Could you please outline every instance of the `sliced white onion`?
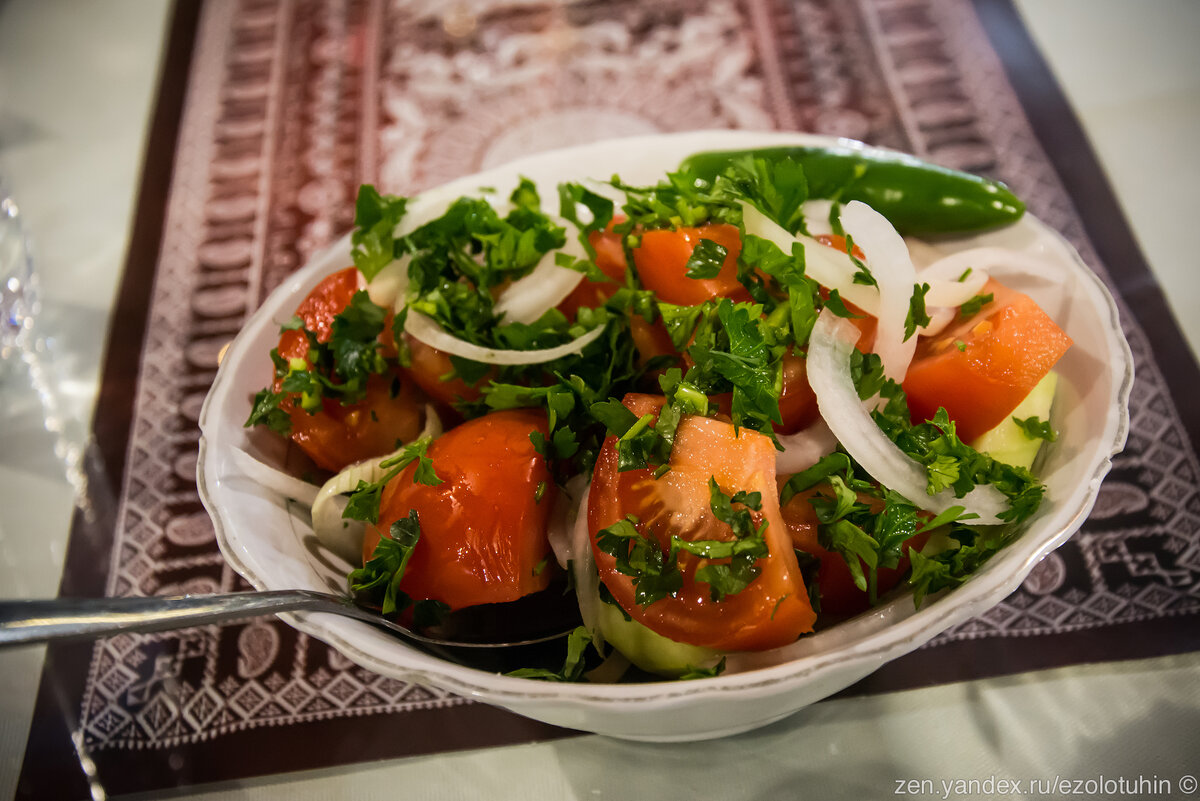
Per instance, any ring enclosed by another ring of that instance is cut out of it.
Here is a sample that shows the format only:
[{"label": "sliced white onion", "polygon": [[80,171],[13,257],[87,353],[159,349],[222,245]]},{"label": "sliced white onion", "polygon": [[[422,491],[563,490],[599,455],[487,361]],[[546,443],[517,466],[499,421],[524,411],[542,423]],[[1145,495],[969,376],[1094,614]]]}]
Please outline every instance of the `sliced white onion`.
[{"label": "sliced white onion", "polygon": [[411,259],[411,254],[404,254],[401,258],[392,262],[382,269],[366,287],[370,299],[377,305],[398,310],[406,303],[406,292],[409,281],[408,270]]},{"label": "sliced white onion", "polygon": [[846,254],[824,245],[810,237],[792,235],[749,203],[740,201],[746,233],[768,240],[787,254],[791,253],[793,244],[798,241],[804,246],[806,273],[809,277],[828,289],[836,289],[843,300],[848,301],[874,316],[879,312],[879,295],[875,288],[867,285],[854,283],[853,276],[857,269]]},{"label": "sliced white onion", "polygon": [[603,646],[604,640],[599,623],[599,613],[597,604],[601,603],[599,596],[599,579],[592,548],[587,516],[590,482],[582,493],[579,509],[572,532],[571,543],[571,558],[577,599],[582,623],[589,631],[598,650]]},{"label": "sliced white onion", "polygon": [[547,527],[548,540],[559,566],[565,569],[573,558],[574,550],[572,536],[582,501],[588,485],[588,475],[582,474],[568,480],[563,489],[557,496],[555,505],[550,514]]},{"label": "sliced white onion", "polygon": [[572,354],[580,353],[587,345],[601,336],[605,329],[602,324],[571,341],[552,348],[532,350],[518,350],[489,348],[470,343],[450,334],[429,317],[410,309],[405,321],[405,331],[416,339],[439,350],[476,362],[499,365],[519,365],[544,363]]},{"label": "sliced white onion", "polygon": [[310,507],[319,492],[318,487],[277,469],[260,461],[245,451],[236,447],[232,449],[233,464],[245,475],[260,485]]},{"label": "sliced white onion", "polygon": [[833,235],[833,227],[830,221],[830,217],[833,207],[833,201],[829,199],[813,199],[805,202],[802,206],[802,212],[805,222],[805,227],[811,236],[828,235]]},{"label": "sliced white onion", "polygon": [[930,318],[930,323],[918,330],[922,336],[935,336],[943,331],[955,317],[957,312],[957,307],[928,307],[927,312]]},{"label": "sliced white onion", "polygon": [[886,377],[898,382],[902,381],[911,361],[917,342],[915,333],[905,341],[905,324],[916,279],[916,274],[903,239],[886,218],[864,203],[853,200],[842,209],[841,218],[843,228],[861,250],[878,285],[879,310],[877,315],[878,321],[873,349],[879,355]]},{"label": "sliced white onion", "polygon": [[823,457],[833,452],[837,445],[837,440],[823,419],[819,419],[807,428],[792,434],[779,434],[775,436],[784,450],[776,452],[776,473],[796,473],[811,467]]},{"label": "sliced white onion", "polygon": [[[360,564],[365,525],[360,521],[343,519],[342,514],[348,502],[344,494],[353,491],[360,481],[373,483],[381,479],[387,471],[380,464],[398,455],[404,448],[400,448],[390,454],[349,465],[327,481],[320,489],[311,503],[312,518],[314,533],[320,543],[328,549],[352,564]],[[442,433],[442,424],[433,406],[425,405],[425,424],[417,439],[425,437],[435,438]]]},{"label": "sliced white onion", "polygon": [[[926,297],[927,306],[957,307],[979,293],[989,278],[989,269],[1012,260],[1014,254],[1010,251],[994,247],[982,247],[967,250],[945,256],[919,272],[919,280],[929,282],[932,287]],[[962,281],[958,280],[969,267],[971,271]]]},{"label": "sliced white onion", "polygon": [[924,466],[910,458],[881,431],[859,399],[850,371],[851,352],[859,336],[857,328],[826,309],[819,315],[810,339],[807,365],[808,377],[823,418],[846,451],[880,484],[899,493],[919,507],[937,514],[957,505],[979,516],[972,524],[988,525],[1002,523],[998,515],[1009,507],[1007,500],[993,485],[977,486],[960,500],[948,489],[931,496],[927,492],[927,472]]},{"label": "sliced white onion", "polygon": [[[494,308],[503,323],[517,322],[531,324],[540,318],[545,312],[561,303],[585,277],[578,271],[556,264],[556,255],[562,253],[576,260],[587,260],[587,253],[579,239],[569,234],[563,248],[547,252],[530,273],[509,285],[499,297]],[[556,218],[552,218],[557,225],[564,226],[570,232],[573,227],[567,221]]]}]

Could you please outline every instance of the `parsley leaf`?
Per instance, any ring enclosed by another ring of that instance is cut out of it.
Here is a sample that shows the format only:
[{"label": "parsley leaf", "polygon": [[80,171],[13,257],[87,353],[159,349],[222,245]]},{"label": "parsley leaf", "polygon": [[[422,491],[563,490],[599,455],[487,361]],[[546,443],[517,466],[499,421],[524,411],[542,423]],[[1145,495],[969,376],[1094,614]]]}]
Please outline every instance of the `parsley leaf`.
[{"label": "parsley leaf", "polygon": [[763,213],[793,234],[803,229],[803,205],[809,195],[808,185],[803,169],[799,163],[789,157],[778,159],[769,159],[747,155],[731,162],[717,185],[724,184],[760,209]]},{"label": "parsley leaf", "polygon": [[250,416],[244,424],[247,428],[257,425],[267,425],[270,430],[282,436],[288,436],[291,432],[291,418],[287,411],[279,407],[281,403],[287,397],[287,393],[281,392],[274,392],[269,389],[261,389],[254,397]]},{"label": "parsley leaf", "polygon": [[994,298],[994,293],[987,293],[974,296],[962,304],[959,311],[960,319],[965,320],[979,313],[983,306],[993,302]]},{"label": "parsley leaf", "polygon": [[878,288],[878,283],[873,274],[863,261],[854,254],[855,246],[852,236],[844,234],[846,253],[853,265],[857,268],[852,278],[852,282],[856,284],[871,286]]},{"label": "parsley leaf", "polygon": [[351,236],[353,262],[368,282],[396,258],[394,232],[405,213],[407,204],[407,198],[380,194],[373,185],[365,184],[360,187],[356,202],[355,228]]},{"label": "parsley leaf", "polygon": [[[574,223],[581,231],[604,230],[613,218],[614,202],[598,194],[579,183],[563,182],[558,187],[561,217]],[[590,220],[581,220],[578,212],[580,204],[590,212]]]},{"label": "parsley leaf", "polygon": [[686,277],[692,279],[709,279],[716,278],[723,267],[728,251],[724,246],[712,240],[701,238],[695,246],[686,263]]},{"label": "parsley leaf", "polygon": [[443,482],[435,473],[431,459],[426,455],[431,439],[427,437],[417,440],[404,447],[399,454],[384,460],[380,463],[380,468],[386,471],[380,479],[369,483],[360,479],[350,496],[342,517],[373,523],[378,521],[381,496],[384,488],[407,467],[415,462],[413,481],[430,486],[438,486]]},{"label": "parsley leaf", "polygon": [[1042,421],[1036,415],[1025,419],[1020,419],[1014,416],[1012,418],[1013,422],[1017,424],[1028,439],[1041,439],[1049,442],[1053,442],[1057,440],[1057,432],[1053,429],[1048,421]]},{"label": "parsley leaf", "polygon": [[372,302],[365,290],[360,290],[353,295],[349,305],[332,320],[329,347],[332,353],[335,372],[347,382],[356,381],[365,381],[370,374],[385,372],[387,365],[380,351],[379,335],[383,332],[386,313],[384,308]]},{"label": "parsley leaf", "polygon": [[523,668],[511,671],[505,674],[514,677],[563,682],[577,682],[582,680],[586,667],[584,656],[587,648],[592,642],[591,634],[585,626],[579,626],[568,635],[567,642],[567,653],[562,669],[556,672],[540,668]]},{"label": "parsley leaf", "polygon": [[848,310],[837,289],[831,289],[828,297],[825,301],[824,305],[832,311],[836,316],[848,319],[853,319],[861,317]]},{"label": "parsley leaf", "polygon": [[364,595],[379,606],[383,615],[392,614],[407,605],[408,599],[398,590],[406,568],[421,534],[417,510],[410,510],[408,517],[397,520],[390,527],[389,536],[381,537],[370,558],[363,567],[352,571],[348,577],[351,593]]},{"label": "parsley leaf", "polygon": [[785,504],[796,494],[810,489],[835,474],[849,475],[852,469],[850,459],[844,452],[834,452],[823,457],[814,465],[790,477],[781,490],[780,503]]},{"label": "parsley leaf", "polygon": [[911,573],[908,582],[914,593],[914,603],[919,608],[926,596],[944,589],[960,585],[988,559],[1010,541],[1015,534],[1010,530],[999,530],[992,528],[973,529],[955,524],[948,535],[954,546],[930,555],[910,549]]},{"label": "parsley leaf", "polygon": [[928,282],[914,286],[905,323],[905,332],[904,341],[910,339],[916,332],[917,328],[929,325],[931,320],[926,310],[925,297],[930,288]]},{"label": "parsley leaf", "polygon": [[709,668],[698,667],[689,664],[684,671],[678,678],[681,680],[690,680],[715,677],[720,675],[724,672],[726,665],[726,657],[722,656],[718,662],[713,666]]},{"label": "parsley leaf", "polygon": [[601,530],[596,536],[596,548],[614,557],[616,571],[631,577],[635,593],[634,600],[639,606],[645,607],[674,594],[682,588],[682,575],[679,570],[674,549],[665,552],[655,538],[643,536],[637,529],[638,521],[636,517],[629,516]]}]

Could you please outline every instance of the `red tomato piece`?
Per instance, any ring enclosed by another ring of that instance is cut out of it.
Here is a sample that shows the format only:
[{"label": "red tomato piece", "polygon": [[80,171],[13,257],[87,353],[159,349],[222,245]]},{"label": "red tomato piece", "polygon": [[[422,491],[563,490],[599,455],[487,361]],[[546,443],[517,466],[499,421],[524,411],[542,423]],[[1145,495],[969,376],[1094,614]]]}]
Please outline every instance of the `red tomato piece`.
[{"label": "red tomato piece", "polygon": [[[845,617],[865,611],[869,606],[868,592],[858,589],[845,559],[839,554],[821,547],[818,540],[818,521],[810,499],[821,492],[820,486],[793,496],[780,510],[795,549],[817,556],[820,562],[818,569],[818,585],[822,615]],[[881,595],[895,587],[905,575],[909,567],[907,552],[909,547],[922,548],[928,538],[927,532],[908,539],[902,549],[904,555],[896,568],[879,568],[876,572],[877,594]],[[861,565],[865,575],[867,569],[865,563]]]},{"label": "red tomato piece", "polygon": [[492,375],[491,371],[475,384],[469,384],[457,377],[445,381],[442,377],[451,374],[454,368],[448,354],[405,334],[405,340],[408,344],[411,360],[408,372],[412,379],[428,396],[436,400],[447,410],[451,410],[454,403],[461,401],[472,401],[478,399],[482,393],[481,387],[486,385]]},{"label": "red tomato piece", "polygon": [[[545,413],[531,410],[505,410],[468,421],[435,439],[427,453],[442,484],[430,486],[413,482],[415,463],[390,482],[382,494],[378,526],[368,526],[363,545],[364,561],[371,555],[382,533],[415,508],[422,530],[399,588],[415,600],[437,599],[456,609],[481,604],[509,602],[547,587],[553,570],[549,567],[550,551],[546,533],[548,515],[555,501],[555,487],[544,458],[535,451],[529,437],[534,430],[548,435]],[[539,485],[543,485],[541,499],[537,499]]]},{"label": "red tomato piece", "polygon": [[625,279],[626,263],[621,234],[610,231],[594,231],[589,234],[589,241],[596,252],[596,266],[613,281],[609,282],[600,282],[584,278],[567,297],[556,307],[570,319],[575,320],[579,308],[583,307],[594,308],[600,306],[623,285]]},{"label": "red tomato piece", "polygon": [[921,339],[903,384],[914,423],[931,419],[939,407],[944,407],[956,425],[958,436],[965,442],[972,441],[1004,420],[1040,381],[1072,344],[1071,338],[1028,296],[1010,289],[991,279],[981,291],[995,298],[969,319],[956,319],[941,335]]},{"label": "red tomato piece", "polygon": [[[636,620],[672,640],[724,650],[762,650],[787,644],[811,629],[815,618],[779,508],[773,444],[767,437],[743,427],[737,433],[731,423],[698,416],[685,416],[677,430],[669,471],[656,481],[647,469],[618,472],[614,437],[608,437],[597,461],[588,503],[588,523],[600,577],[616,600]],[[679,592],[643,608],[635,604],[632,578],[617,571],[614,557],[596,548],[598,532],[629,515],[636,515],[642,535],[656,538],[666,552],[672,535],[694,540],[731,538],[731,530],[711,514],[708,482],[712,476],[726,494],[744,490],[762,493],[762,511],[752,513],[757,524],[768,522],[764,535],[770,554],[757,562],[762,572],[744,591],[712,602],[708,585],[694,578],[704,560],[683,552],[678,558],[684,584]],[[637,415],[658,413],[664,399],[630,394],[623,401]]]},{"label": "red tomato piece", "polygon": [[[674,361],[671,366],[684,367],[686,359],[677,351],[661,319],[649,324],[640,315],[634,314],[629,318],[630,326],[630,334],[638,353],[638,366],[644,365],[653,358],[661,356],[671,357]],[[654,372],[655,376],[661,374],[662,370]]]},{"label": "red tomato piece", "polygon": [[[280,406],[289,413],[292,425],[291,438],[318,466],[335,472],[352,463],[385,454],[395,449],[397,442],[413,440],[422,428],[424,396],[413,384],[398,373],[374,375],[368,380],[365,398],[357,403],[344,406],[335,400],[326,399],[321,410],[312,415],[300,408],[293,398],[286,398]],[[319,342],[327,342],[330,336],[333,318],[347,306],[358,288],[356,268],[348,268],[329,276],[313,289],[296,311],[307,329],[315,333]],[[277,348],[284,359],[307,358],[309,345],[307,337],[301,330],[284,331]],[[381,338],[386,354],[390,343],[390,325],[386,325]]]},{"label": "red tomato piece", "polygon": [[783,434],[795,433],[811,425],[819,415],[815,394],[812,390],[807,377],[806,358],[794,355],[790,348],[782,358],[782,386],[779,402],[781,424],[774,426],[777,432]]},{"label": "red tomato piece", "polygon": [[[679,228],[675,230],[656,230],[643,232],[639,246],[632,251],[641,283],[656,294],[661,300],[677,305],[695,305],[715,297],[728,297],[738,302],[749,301],[751,296],[737,278],[737,261],[742,247],[737,227],[729,224],[711,224],[696,228]],[[700,239],[711,240],[726,248],[727,254],[719,274],[712,279],[696,279],[687,277],[687,263]]]}]

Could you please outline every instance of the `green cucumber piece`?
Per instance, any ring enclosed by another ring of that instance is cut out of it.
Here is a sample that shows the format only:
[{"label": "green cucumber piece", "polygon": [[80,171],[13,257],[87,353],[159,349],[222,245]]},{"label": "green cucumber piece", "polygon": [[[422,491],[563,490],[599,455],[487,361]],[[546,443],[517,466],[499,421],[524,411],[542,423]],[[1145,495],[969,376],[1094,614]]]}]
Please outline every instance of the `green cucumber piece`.
[{"label": "green cucumber piece", "polygon": [[633,664],[645,671],[668,678],[677,678],[693,667],[711,667],[719,660],[721,653],[711,649],[678,642],[658,634],[639,622],[626,619],[619,609],[608,603],[600,602],[598,606],[598,626],[606,641],[624,655]]},{"label": "green cucumber piece", "polygon": [[1028,469],[1032,467],[1043,440],[1029,437],[1022,428],[1013,421],[1015,417],[1023,420],[1035,416],[1044,421],[1049,420],[1058,380],[1057,373],[1049,372],[1033,389],[1011,414],[993,429],[983,434],[970,445],[978,451],[985,453],[1000,462]]}]

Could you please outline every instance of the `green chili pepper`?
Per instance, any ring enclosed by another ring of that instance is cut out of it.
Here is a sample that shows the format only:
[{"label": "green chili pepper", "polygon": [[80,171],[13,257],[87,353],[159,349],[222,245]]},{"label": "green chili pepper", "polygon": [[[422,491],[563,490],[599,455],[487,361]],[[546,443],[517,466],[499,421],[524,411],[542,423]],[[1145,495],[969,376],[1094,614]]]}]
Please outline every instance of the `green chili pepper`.
[{"label": "green chili pepper", "polygon": [[920,236],[978,231],[1013,223],[1022,216],[1025,206],[1004,184],[971,174],[937,166],[907,155],[875,151],[867,152],[847,147],[813,147],[784,146],[750,150],[705,152],[689,156],[679,167],[711,182],[733,161],[745,157],[781,160],[789,157],[803,166],[810,198],[829,198],[844,203],[855,199],[864,202],[885,216],[900,233]]}]

